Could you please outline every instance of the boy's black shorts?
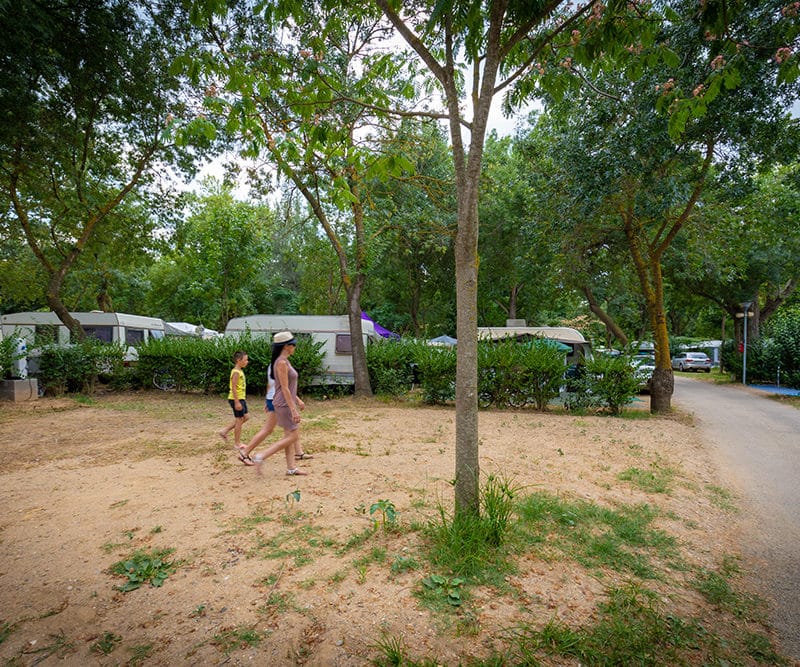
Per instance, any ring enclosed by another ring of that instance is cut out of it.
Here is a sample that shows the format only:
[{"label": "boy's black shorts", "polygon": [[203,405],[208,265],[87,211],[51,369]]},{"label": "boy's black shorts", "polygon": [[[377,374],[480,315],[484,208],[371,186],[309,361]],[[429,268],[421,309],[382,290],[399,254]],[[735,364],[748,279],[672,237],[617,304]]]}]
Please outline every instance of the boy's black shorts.
[{"label": "boy's black shorts", "polygon": [[236,410],[234,406],[236,402],[232,399],[227,399],[233,411],[234,416],[237,418],[241,418],[248,413],[248,408],[246,402],[246,400],[242,399],[239,401],[241,405],[241,410]]}]

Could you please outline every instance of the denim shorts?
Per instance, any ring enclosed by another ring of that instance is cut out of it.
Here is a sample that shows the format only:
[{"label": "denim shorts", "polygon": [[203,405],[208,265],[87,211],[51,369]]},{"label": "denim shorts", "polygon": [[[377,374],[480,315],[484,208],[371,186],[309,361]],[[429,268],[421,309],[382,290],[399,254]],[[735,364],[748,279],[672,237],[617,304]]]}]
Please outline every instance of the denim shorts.
[{"label": "denim shorts", "polygon": [[267,411],[270,412],[274,412],[274,410],[273,399],[265,399],[265,406]]},{"label": "denim shorts", "polygon": [[246,400],[242,399],[240,401],[241,406],[241,410],[236,410],[234,406],[235,406],[235,401],[232,399],[227,399],[233,411],[234,416],[237,418],[243,418],[248,412]]}]

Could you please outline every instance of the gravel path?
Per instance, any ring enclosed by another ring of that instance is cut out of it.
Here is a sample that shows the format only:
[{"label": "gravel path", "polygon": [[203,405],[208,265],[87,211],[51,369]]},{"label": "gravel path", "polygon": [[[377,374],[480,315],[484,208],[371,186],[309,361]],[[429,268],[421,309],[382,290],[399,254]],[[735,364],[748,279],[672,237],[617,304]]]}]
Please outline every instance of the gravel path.
[{"label": "gravel path", "polygon": [[738,505],[742,508],[741,537],[742,553],[764,593],[773,602],[772,621],[780,636],[784,653],[800,661],[800,410],[771,400],[766,393],[737,385],[716,385],[676,375],[673,403],[683,410],[693,413],[705,439],[711,444],[724,481],[739,497]]}]

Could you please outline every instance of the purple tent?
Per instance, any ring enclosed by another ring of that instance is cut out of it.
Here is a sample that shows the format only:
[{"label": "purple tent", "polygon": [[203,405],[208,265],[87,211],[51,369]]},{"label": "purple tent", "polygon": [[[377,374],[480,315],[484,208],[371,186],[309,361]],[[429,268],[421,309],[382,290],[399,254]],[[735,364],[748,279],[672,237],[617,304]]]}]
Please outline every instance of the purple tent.
[{"label": "purple tent", "polygon": [[367,320],[373,323],[375,332],[381,336],[385,338],[394,338],[399,339],[400,335],[393,332],[383,327],[377,323],[368,316],[366,312],[362,311],[361,314],[363,320]]}]

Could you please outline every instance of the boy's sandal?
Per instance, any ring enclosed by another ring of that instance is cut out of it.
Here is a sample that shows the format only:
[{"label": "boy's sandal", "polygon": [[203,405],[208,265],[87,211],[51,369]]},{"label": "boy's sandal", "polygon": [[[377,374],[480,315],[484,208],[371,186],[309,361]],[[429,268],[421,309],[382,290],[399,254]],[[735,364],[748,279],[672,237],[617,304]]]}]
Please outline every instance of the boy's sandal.
[{"label": "boy's sandal", "polygon": [[308,473],[299,469],[300,468],[295,468],[293,469],[288,469],[286,473],[287,476],[293,476],[298,475],[303,476],[308,475]]},{"label": "boy's sandal", "polygon": [[241,451],[240,450],[238,457],[240,461],[246,465],[251,466],[256,465],[256,462],[248,455]]},{"label": "boy's sandal", "polygon": [[312,459],[314,456],[310,454],[304,452],[299,454],[295,454],[295,459],[298,460]]}]

